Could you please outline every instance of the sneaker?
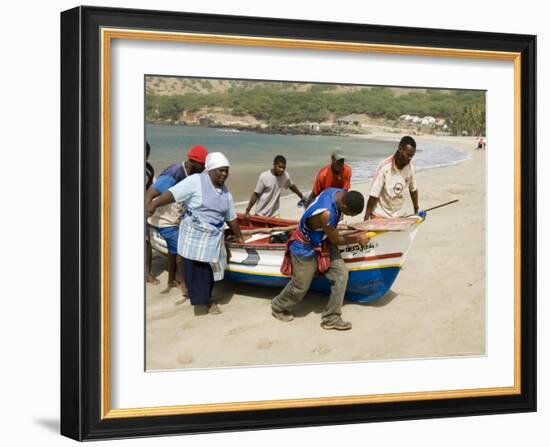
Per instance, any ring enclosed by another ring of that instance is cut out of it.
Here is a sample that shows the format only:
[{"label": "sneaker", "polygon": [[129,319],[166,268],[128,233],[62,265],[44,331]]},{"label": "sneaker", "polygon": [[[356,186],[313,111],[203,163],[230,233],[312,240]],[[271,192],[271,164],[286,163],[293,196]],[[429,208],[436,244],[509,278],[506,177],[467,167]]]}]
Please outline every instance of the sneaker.
[{"label": "sneaker", "polygon": [[342,331],[346,330],[350,330],[352,328],[352,324],[349,322],[344,321],[340,318],[337,319],[332,322],[324,322],[326,321],[321,322],[321,327],[324,329],[328,330],[333,329]]},{"label": "sneaker", "polygon": [[294,318],[293,314],[290,311],[286,310],[278,311],[274,309],[272,309],[272,316],[281,321],[288,322],[292,321]]},{"label": "sneaker", "polygon": [[212,303],[208,308],[208,313],[211,314],[215,315],[220,314],[222,313],[221,309],[218,305],[217,303]]}]

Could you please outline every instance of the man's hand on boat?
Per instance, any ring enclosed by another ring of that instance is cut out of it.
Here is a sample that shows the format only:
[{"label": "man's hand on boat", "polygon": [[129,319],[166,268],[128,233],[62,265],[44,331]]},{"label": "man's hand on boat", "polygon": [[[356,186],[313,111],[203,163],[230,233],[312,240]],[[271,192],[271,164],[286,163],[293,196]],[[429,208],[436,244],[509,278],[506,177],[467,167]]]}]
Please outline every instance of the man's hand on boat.
[{"label": "man's hand on boat", "polygon": [[374,214],[374,210],[378,202],[378,198],[377,197],[369,196],[367,203],[364,217],[364,221],[366,221],[371,219],[375,217]]},{"label": "man's hand on boat", "polygon": [[241,231],[239,223],[237,219],[235,219],[227,223],[233,235],[233,237],[232,241],[236,243],[244,244],[244,239],[242,234]]},{"label": "man's hand on boat", "polygon": [[363,246],[367,246],[370,240],[370,239],[367,232],[361,232],[357,235],[357,239],[356,242]]},{"label": "man's hand on boat", "polygon": [[330,225],[329,223],[330,213],[327,211],[313,216],[308,219],[307,222],[308,227],[313,228],[317,228],[321,227],[329,240],[332,244],[337,246],[346,245],[357,243],[364,245],[368,244],[369,239],[366,232],[361,232],[350,234],[341,234],[337,228]]},{"label": "man's hand on boat", "polygon": [[156,208],[153,202],[154,201],[147,203],[146,204],[146,213],[147,217],[152,217],[154,213]]}]

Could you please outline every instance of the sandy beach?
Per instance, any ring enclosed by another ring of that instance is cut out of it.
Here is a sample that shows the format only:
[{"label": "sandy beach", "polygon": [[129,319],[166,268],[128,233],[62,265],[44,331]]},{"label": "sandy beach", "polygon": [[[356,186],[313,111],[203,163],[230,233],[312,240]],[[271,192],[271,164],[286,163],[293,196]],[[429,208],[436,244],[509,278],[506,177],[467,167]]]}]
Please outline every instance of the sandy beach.
[{"label": "sandy beach", "polygon": [[[215,285],[214,296],[222,310],[222,314],[196,316],[189,301],[182,301],[180,292],[173,288],[167,294],[160,293],[166,286],[165,258],[159,254],[154,256],[153,271],[161,282],[157,285],[146,284],[146,366],[148,370],[337,362],[481,355],[485,353],[485,151],[474,151],[475,137],[451,137],[415,136],[418,143],[436,141],[468,152],[471,158],[455,165],[422,170],[417,173],[420,208],[425,209],[457,198],[460,202],[430,212],[419,232],[406,261],[391,290],[382,299],[370,304],[344,303],[343,318],[353,323],[353,330],[344,332],[322,330],[319,317],[329,297],[310,292],[294,311],[296,319],[288,324],[271,317],[270,301],[281,289],[252,286],[224,281]],[[303,210],[296,206],[297,196],[288,196],[281,200],[281,216],[298,219]],[[397,142],[401,135],[391,134],[372,134],[367,137]],[[370,181],[351,185],[368,197]],[[348,222],[361,220],[362,216],[358,216]]]}]

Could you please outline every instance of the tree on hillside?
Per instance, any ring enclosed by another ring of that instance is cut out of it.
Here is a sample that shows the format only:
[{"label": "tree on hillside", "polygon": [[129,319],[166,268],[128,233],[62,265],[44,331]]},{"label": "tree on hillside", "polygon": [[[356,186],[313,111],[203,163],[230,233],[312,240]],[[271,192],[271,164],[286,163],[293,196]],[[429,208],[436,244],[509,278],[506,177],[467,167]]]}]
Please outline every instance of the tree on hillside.
[{"label": "tree on hillside", "polygon": [[474,104],[464,108],[461,113],[455,115],[451,118],[450,123],[451,132],[455,135],[461,135],[465,134],[470,135],[485,135],[485,109],[484,105],[478,104]]}]

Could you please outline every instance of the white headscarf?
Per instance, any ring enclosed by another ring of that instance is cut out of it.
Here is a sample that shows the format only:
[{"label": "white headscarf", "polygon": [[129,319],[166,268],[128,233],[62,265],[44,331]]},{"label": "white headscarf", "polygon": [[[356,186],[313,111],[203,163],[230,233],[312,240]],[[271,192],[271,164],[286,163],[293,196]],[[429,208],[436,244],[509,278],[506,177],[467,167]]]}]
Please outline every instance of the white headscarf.
[{"label": "white headscarf", "polygon": [[230,164],[227,158],[220,152],[214,152],[208,154],[205,161],[205,167],[206,171],[208,171],[222,167],[229,167]]}]

